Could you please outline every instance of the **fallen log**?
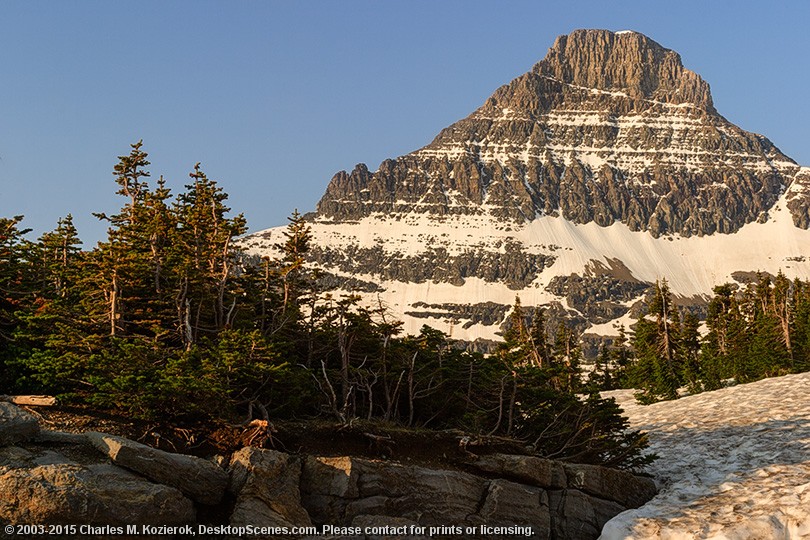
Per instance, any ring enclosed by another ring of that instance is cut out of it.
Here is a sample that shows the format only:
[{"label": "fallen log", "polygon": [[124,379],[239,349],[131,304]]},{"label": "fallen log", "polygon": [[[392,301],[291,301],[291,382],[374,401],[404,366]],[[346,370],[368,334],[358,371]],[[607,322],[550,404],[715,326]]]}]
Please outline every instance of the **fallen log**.
[{"label": "fallen log", "polygon": [[12,396],[6,395],[0,395],[0,401],[10,402],[16,405],[31,406],[53,406],[58,404],[58,400],[54,396],[40,395],[16,395]]}]

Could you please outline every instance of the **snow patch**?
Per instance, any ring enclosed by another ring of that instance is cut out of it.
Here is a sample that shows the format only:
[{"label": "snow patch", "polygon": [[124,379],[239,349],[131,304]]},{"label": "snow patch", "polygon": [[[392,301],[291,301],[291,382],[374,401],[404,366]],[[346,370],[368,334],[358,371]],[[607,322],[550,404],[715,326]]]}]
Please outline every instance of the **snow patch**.
[{"label": "snow patch", "polygon": [[659,459],[647,468],[660,488],[659,494],[644,506],[618,515],[605,525],[600,538],[604,540],[645,539],[697,539],[810,538],[810,372],[764,380],[646,406],[635,404],[631,391],[625,390],[604,393],[614,396],[629,416],[631,427],[649,433],[651,451],[659,455]]}]

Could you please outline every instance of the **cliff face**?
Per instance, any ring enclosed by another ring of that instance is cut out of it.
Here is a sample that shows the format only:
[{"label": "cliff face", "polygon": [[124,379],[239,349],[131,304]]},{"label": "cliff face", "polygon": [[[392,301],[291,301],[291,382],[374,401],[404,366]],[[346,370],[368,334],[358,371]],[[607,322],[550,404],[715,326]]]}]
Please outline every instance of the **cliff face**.
[{"label": "cliff face", "polygon": [[[789,277],[810,278],[810,267],[804,255],[810,248],[810,169],[800,167],[764,137],[742,130],[717,113],[707,82],[683,66],[679,55],[638,33],[580,30],[557,38],[546,57],[525,74],[496,90],[474,113],[441,131],[430,144],[409,154],[383,162],[375,172],[362,164],[334,175],[310,220],[315,245],[309,262],[323,271],[325,287],[364,294],[377,305],[381,298],[414,334],[426,323],[462,339],[495,339],[517,294],[525,306],[546,306],[551,314],[566,315],[579,329],[602,334],[615,333],[617,324],[629,325],[646,288],[664,277],[681,304],[703,304],[715,286],[750,272],[786,273]],[[256,255],[268,254],[281,232],[271,228],[246,238],[245,246]]]},{"label": "cliff face", "polygon": [[548,53],[532,70],[497,90],[475,113],[443,130],[431,144],[411,154],[382,163],[376,173],[359,164],[351,173],[341,172],[334,176],[318,206],[318,215],[339,220],[356,219],[378,212],[389,214],[426,213],[433,215],[475,214],[520,222],[533,220],[540,215],[560,215],[573,222],[607,226],[618,220],[636,231],[648,231],[656,236],[675,233],[685,236],[736,232],[743,224],[764,218],[799,168],[764,137],[741,130],[719,115],[713,105],[708,83],[684,67],[678,54],[635,32],[614,33],[601,30],[581,30],[558,38]]}]

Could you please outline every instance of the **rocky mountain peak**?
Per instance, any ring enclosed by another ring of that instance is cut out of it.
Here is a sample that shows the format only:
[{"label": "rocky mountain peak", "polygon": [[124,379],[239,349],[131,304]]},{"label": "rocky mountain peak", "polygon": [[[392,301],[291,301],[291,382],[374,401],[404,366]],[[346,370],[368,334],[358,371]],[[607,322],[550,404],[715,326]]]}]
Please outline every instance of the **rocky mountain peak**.
[{"label": "rocky mountain peak", "polygon": [[551,77],[565,83],[600,90],[625,93],[631,98],[652,100],[672,104],[690,103],[714,112],[709,86],[700,76],[684,68],[679,54],[662,46],[641,33],[630,31],[613,32],[606,30],[576,30],[570,34],[558,37],[545,58],[534,67],[533,72],[543,76]]},{"label": "rocky mountain peak", "polygon": [[[556,39],[545,58],[524,74],[497,89],[475,112],[442,130],[431,143],[409,154],[383,161],[375,171],[363,165],[335,174],[311,219],[316,246],[308,256],[324,273],[324,288],[360,291],[376,306],[381,298],[406,321],[406,331],[416,334],[425,322],[462,339],[496,339],[517,293],[525,306],[546,306],[548,321],[565,314],[579,329],[590,327],[595,334],[614,332],[616,322],[629,325],[647,287],[665,277],[684,306],[698,307],[717,284],[734,280],[744,285],[744,276],[755,270],[810,279],[806,253],[810,252],[810,198],[810,168],[801,168],[766,138],[739,128],[715,111],[707,82],[684,67],[678,54],[639,33],[581,29]],[[277,242],[279,232],[271,230],[250,240],[256,254]]]},{"label": "rocky mountain peak", "polygon": [[[718,114],[713,105],[709,86],[701,77],[684,67],[678,54],[633,31],[579,30],[557,38],[547,55],[528,72],[496,90],[477,111],[441,131],[431,143],[413,153],[383,162],[375,172],[363,166],[334,176],[318,206],[319,217],[350,221],[377,213],[388,215],[488,215],[497,219],[521,223],[543,216],[559,216],[577,224],[593,222],[605,227],[619,221],[635,231],[648,231],[654,236],[668,235],[697,236],[734,232],[747,223],[764,220],[785,189],[793,183],[799,167],[766,138],[740,129]],[[793,201],[790,210],[797,226],[807,227],[801,202]]]}]

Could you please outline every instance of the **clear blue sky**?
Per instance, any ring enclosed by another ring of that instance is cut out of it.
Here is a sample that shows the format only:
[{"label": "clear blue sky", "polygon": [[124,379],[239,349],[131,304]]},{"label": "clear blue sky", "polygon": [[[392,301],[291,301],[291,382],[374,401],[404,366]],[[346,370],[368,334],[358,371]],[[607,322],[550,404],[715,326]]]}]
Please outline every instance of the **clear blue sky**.
[{"label": "clear blue sky", "polygon": [[526,71],[545,54],[556,36],[578,28],[633,29],[680,53],[686,66],[702,75],[712,86],[715,105],[732,123],[767,136],[796,161],[810,166],[810,31],[810,2],[680,1],[575,2],[436,0],[382,1],[138,1],[21,1],[0,3],[0,216],[23,214],[36,235],[54,227],[58,218],[72,212],[87,248],[103,237],[105,229],[90,212],[114,212],[120,207],[111,172],[118,156],[129,152],[129,144],[143,138],[154,180],[162,173],[177,193],[196,161],[229,192],[232,209],[245,213],[252,231],[281,224],[293,209],[312,211],[333,173],[365,161],[374,170],[383,159],[399,156],[427,144],[440,129],[472,112],[499,86]]}]

